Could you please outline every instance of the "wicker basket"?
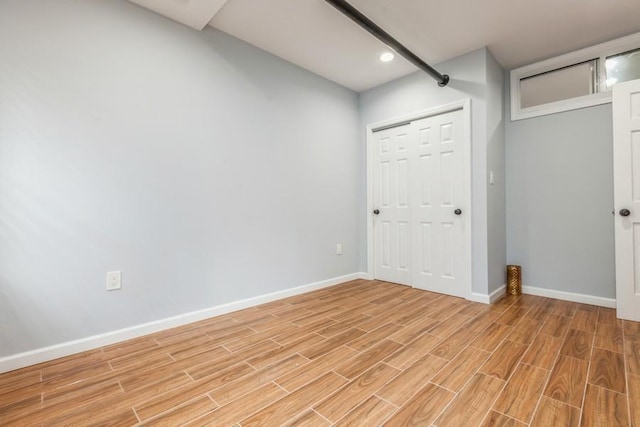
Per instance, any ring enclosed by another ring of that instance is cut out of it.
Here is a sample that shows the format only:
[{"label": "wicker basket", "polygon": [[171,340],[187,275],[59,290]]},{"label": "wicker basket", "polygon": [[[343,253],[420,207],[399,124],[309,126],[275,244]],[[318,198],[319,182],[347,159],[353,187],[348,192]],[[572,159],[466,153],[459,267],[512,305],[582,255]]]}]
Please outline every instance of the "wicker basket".
[{"label": "wicker basket", "polygon": [[507,271],[507,294],[512,295],[520,295],[522,292],[522,283],[521,266],[515,265],[509,265],[506,267]]}]

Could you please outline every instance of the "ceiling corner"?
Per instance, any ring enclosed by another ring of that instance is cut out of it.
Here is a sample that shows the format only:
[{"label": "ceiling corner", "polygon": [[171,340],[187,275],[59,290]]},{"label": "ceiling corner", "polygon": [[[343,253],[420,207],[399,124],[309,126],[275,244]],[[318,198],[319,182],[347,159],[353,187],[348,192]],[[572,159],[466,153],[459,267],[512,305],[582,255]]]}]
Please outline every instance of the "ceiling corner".
[{"label": "ceiling corner", "polygon": [[132,2],[157,13],[200,31],[208,24],[229,0],[129,0]]}]

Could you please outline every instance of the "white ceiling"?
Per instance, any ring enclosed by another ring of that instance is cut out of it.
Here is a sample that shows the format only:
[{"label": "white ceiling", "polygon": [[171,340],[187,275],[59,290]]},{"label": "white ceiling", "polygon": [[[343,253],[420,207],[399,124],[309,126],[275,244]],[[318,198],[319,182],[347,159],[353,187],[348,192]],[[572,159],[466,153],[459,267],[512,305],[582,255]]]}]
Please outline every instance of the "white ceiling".
[{"label": "white ceiling", "polygon": [[[433,65],[484,46],[488,48],[506,70],[640,31],[640,0],[402,0],[350,0],[353,5],[428,63]],[[208,22],[214,27],[351,89],[361,91],[413,72],[417,69],[401,57],[390,63],[381,63],[377,58],[386,47],[323,0],[130,0],[199,30]]]},{"label": "white ceiling", "polygon": [[198,30],[202,30],[207,24],[218,12],[228,0],[129,0],[132,2]]}]

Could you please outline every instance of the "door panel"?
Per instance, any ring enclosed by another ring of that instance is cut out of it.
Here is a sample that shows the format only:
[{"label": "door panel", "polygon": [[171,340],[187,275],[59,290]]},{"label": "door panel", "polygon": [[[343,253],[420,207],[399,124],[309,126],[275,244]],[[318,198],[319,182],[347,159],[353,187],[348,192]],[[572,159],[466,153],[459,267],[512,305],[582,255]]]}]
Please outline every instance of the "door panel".
[{"label": "door panel", "polygon": [[442,240],[441,242],[443,258],[443,264],[441,274],[443,278],[455,279],[454,267],[456,263],[455,258],[455,253],[454,249],[455,243],[455,232],[453,223],[441,223],[442,231]]},{"label": "door panel", "polygon": [[454,179],[453,164],[455,160],[453,151],[440,153],[440,182],[434,182],[433,185],[439,186],[441,190],[441,207],[449,207],[453,206],[454,194],[453,195]]},{"label": "door panel", "polygon": [[431,206],[432,202],[432,178],[431,180],[432,172],[432,158],[431,154],[424,154],[419,157],[419,161],[417,166],[419,178],[418,181],[421,189],[420,206],[427,207]]},{"label": "door panel", "polygon": [[[640,265],[640,224],[634,222],[633,227],[633,262],[634,272],[639,271]],[[631,289],[631,298],[636,297],[640,294],[640,274],[634,274],[633,281],[633,289]],[[637,319],[628,319],[631,320],[639,320]],[[640,309],[640,305],[636,307]]]},{"label": "door panel", "polygon": [[391,166],[389,161],[385,161],[380,163],[380,186],[379,190],[380,194],[380,200],[379,205],[384,208],[390,208],[391,206],[390,192],[391,180]]},{"label": "door panel", "polygon": [[408,194],[409,178],[408,176],[409,172],[408,159],[402,159],[397,161],[397,170],[398,174],[397,183],[397,187],[396,192],[398,196],[397,203],[397,207],[407,208],[409,207]]},{"label": "door panel", "polygon": [[431,276],[433,274],[432,269],[432,262],[433,256],[431,248],[432,248],[432,223],[421,222],[420,224],[422,232],[420,236],[419,251],[421,255],[421,261],[419,265],[420,274],[425,275]]},{"label": "door panel", "polygon": [[382,270],[381,273],[383,273],[385,269],[389,269],[392,267],[391,258],[391,226],[390,221],[382,221],[381,226],[381,237],[379,246],[382,252],[381,263]]},{"label": "door panel", "polygon": [[410,248],[409,231],[409,225],[408,221],[398,221],[398,230],[397,234],[398,238],[398,257],[397,262],[398,268],[402,271],[409,271],[409,252]]},{"label": "door panel", "polygon": [[631,143],[632,161],[631,165],[632,169],[632,195],[633,201],[640,201],[640,168],[637,166],[640,165],[640,132],[631,132]]}]

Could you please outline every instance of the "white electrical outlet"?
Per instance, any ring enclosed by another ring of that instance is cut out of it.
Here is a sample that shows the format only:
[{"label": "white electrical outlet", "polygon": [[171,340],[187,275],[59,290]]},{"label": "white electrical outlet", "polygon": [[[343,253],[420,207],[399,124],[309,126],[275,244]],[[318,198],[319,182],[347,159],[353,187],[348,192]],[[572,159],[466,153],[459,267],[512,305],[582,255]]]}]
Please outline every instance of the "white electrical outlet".
[{"label": "white electrical outlet", "polygon": [[111,272],[107,272],[107,278],[106,287],[107,291],[110,291],[117,290],[121,289],[121,272],[119,271],[115,271]]},{"label": "white electrical outlet", "polygon": [[341,243],[338,243],[336,246],[336,253],[337,255],[341,255],[343,251],[343,248]]}]

